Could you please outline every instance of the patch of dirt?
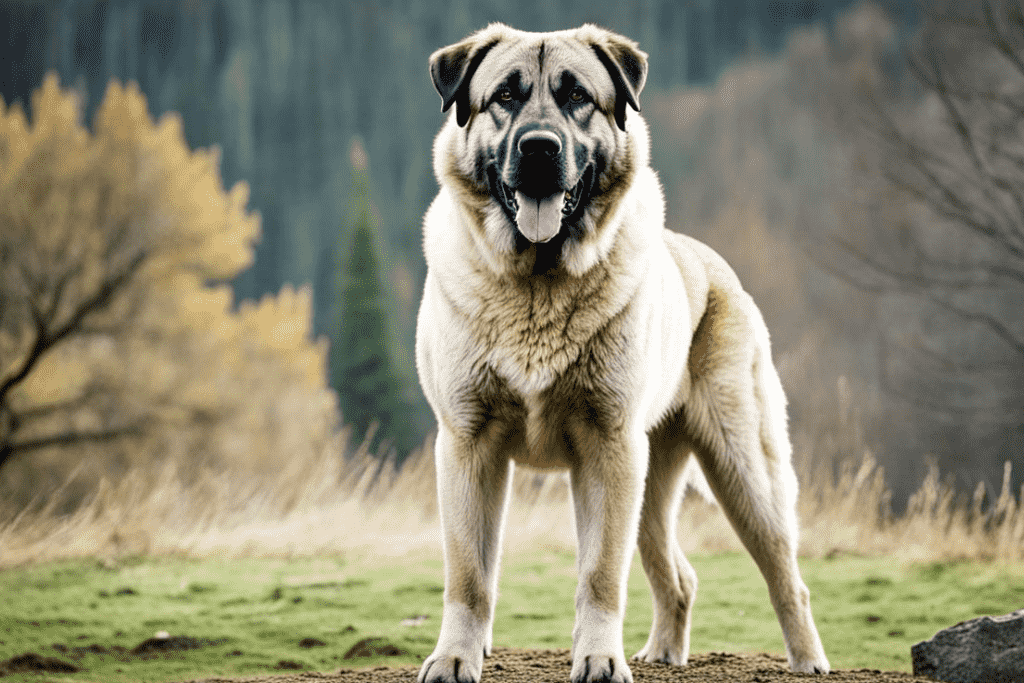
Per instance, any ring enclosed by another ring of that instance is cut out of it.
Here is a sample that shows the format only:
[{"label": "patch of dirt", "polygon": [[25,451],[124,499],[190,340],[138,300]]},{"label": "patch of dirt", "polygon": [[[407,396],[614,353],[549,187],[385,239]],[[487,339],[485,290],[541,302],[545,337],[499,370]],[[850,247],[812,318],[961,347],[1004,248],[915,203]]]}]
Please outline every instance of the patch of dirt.
[{"label": "patch of dirt", "polygon": [[408,652],[399,648],[385,639],[378,637],[370,637],[359,641],[354,645],[342,656],[346,660],[358,658],[388,656],[396,656],[408,654]]},{"label": "patch of dirt", "polygon": [[170,636],[165,638],[155,637],[143,641],[130,651],[131,654],[139,656],[154,655],[169,652],[177,652],[217,645],[225,643],[226,639],[213,640],[204,638],[196,638],[188,636]]},{"label": "patch of dirt", "polygon": [[54,650],[63,654],[70,656],[74,659],[79,659],[88,654],[95,654],[99,655],[110,654],[114,654],[123,655],[126,651],[123,647],[115,646],[111,648],[95,643],[82,647],[72,647],[59,643],[55,643],[51,645]]},{"label": "patch of dirt", "polygon": [[41,673],[49,672],[56,673],[74,673],[79,671],[78,666],[57,658],[43,656],[32,652],[20,655],[15,656],[7,660],[0,662],[0,676],[12,673],[32,672]]},{"label": "patch of dirt", "polygon": [[306,667],[301,663],[289,660],[280,660],[275,667],[276,669],[295,670],[301,670]]},{"label": "patch of dirt", "polygon": [[[51,644],[52,649],[73,660],[77,661],[88,655],[113,656],[126,663],[131,663],[133,656],[142,659],[149,659],[169,653],[179,652],[224,644],[228,639],[197,638],[186,636],[170,636],[165,638],[151,638],[143,641],[130,651],[120,646],[106,647],[96,643],[83,646],[70,646],[59,643]],[[83,670],[79,666],[60,658],[44,656],[31,651],[0,662],[0,679],[10,674],[31,672],[38,673],[75,673]],[[278,668],[290,669],[303,668],[303,665],[292,662],[281,662]],[[242,655],[241,651],[236,650],[228,655]],[[321,645],[325,644],[316,640]]]},{"label": "patch of dirt", "polygon": [[[783,657],[760,654],[705,653],[691,656],[689,665],[684,667],[629,661],[635,683],[793,683],[797,681],[808,683],[819,679],[822,683],[934,683],[931,679],[916,677],[902,672],[885,672],[867,669],[834,671],[827,677],[791,673]],[[485,660],[481,683],[566,683],[569,679],[571,664],[568,650],[525,650],[498,648]],[[379,667],[367,669],[346,669],[333,673],[305,672],[299,675],[277,675],[241,678],[212,678],[188,683],[307,683],[314,680],[329,683],[407,683],[415,679],[419,667],[414,665],[396,667]]]}]

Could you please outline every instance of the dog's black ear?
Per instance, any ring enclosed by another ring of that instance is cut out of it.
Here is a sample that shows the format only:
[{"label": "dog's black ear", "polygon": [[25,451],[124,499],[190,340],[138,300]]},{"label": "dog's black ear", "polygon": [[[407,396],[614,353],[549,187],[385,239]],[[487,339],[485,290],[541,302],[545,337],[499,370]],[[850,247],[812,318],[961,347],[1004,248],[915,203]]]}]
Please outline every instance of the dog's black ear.
[{"label": "dog's black ear", "polygon": [[616,88],[615,119],[619,128],[625,131],[625,108],[628,103],[635,111],[640,112],[638,99],[646,80],[648,68],[647,54],[641,51],[637,43],[618,34],[602,31],[600,37],[592,43],[593,50],[611,76]]},{"label": "dog's black ear", "polygon": [[493,27],[488,28],[460,42],[435,51],[429,58],[430,73],[434,86],[442,98],[442,112],[446,112],[455,103],[457,122],[460,127],[465,126],[470,116],[469,95],[469,84],[470,80],[489,50],[499,41],[500,37],[488,35]]}]

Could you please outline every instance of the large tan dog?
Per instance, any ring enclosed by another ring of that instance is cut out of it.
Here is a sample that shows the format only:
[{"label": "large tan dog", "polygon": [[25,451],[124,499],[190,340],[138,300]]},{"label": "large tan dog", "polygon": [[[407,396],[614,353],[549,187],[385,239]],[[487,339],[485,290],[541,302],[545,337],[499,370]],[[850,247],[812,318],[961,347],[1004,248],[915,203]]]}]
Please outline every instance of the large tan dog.
[{"label": "large tan dog", "polygon": [[425,249],[428,271],[417,329],[417,364],[422,386],[440,425],[435,447],[445,564],[444,609],[439,641],[419,674],[420,683],[478,681],[491,644],[502,534],[513,464],[569,468],[578,540],[578,576],[571,681],[631,681],[621,641],[628,570],[637,539],[654,598],[654,619],[648,642],[636,658],[685,665],[697,579],[675,540],[685,464],[694,453],[711,487],[767,581],[793,671],[829,671],[797,564],[796,479],[792,470],[783,391],[771,360],[768,333],[757,307],[722,258],[702,243],[664,228],[662,190],[649,164],[649,139],[637,102],[647,74],[646,55],[632,41],[594,26],[552,33],[524,33],[497,23],[431,55],[429,69],[446,111],[455,105],[434,146],[434,168],[441,190],[425,217]]}]

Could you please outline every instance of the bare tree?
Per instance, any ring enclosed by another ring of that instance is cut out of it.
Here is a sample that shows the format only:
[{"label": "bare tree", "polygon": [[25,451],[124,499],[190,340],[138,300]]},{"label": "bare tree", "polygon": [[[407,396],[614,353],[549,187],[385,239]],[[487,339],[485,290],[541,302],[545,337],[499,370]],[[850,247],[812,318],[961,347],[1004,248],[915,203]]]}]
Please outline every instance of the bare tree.
[{"label": "bare tree", "polygon": [[882,384],[934,415],[945,415],[989,431],[1019,430],[1024,418],[1024,11],[1019,0],[986,0],[968,3],[940,0],[923,7],[923,28],[907,55],[908,71],[917,92],[901,101],[884,102],[877,89],[864,120],[874,140],[874,157],[864,163],[869,176],[875,174],[862,224],[850,220],[843,235],[832,237],[848,258],[832,261],[832,267],[858,286],[916,301],[893,318],[895,333],[882,341]]}]

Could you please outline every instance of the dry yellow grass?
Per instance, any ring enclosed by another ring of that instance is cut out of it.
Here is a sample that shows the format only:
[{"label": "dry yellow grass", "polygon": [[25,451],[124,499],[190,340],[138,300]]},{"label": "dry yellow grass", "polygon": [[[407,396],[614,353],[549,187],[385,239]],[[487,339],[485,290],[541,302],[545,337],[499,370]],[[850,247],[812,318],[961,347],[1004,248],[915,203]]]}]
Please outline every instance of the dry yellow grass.
[{"label": "dry yellow grass", "polygon": [[[80,556],[108,558],[134,554],[195,556],[306,555],[360,551],[385,556],[440,547],[431,441],[412,454],[399,469],[361,446],[349,452],[344,431],[321,456],[285,461],[274,475],[236,470],[208,471],[186,483],[169,466],[157,471],[137,468],[115,483],[105,481],[72,514],[59,514],[61,495],[49,496],[45,506],[0,517],[0,567]],[[858,462],[847,461],[837,469],[822,467],[803,473],[800,507],[803,555],[817,557],[839,552],[891,556],[906,560],[943,560],[963,558],[1003,561],[1024,560],[1024,511],[1010,487],[1010,466],[1007,462],[1002,492],[987,505],[981,488],[970,501],[961,500],[933,467],[901,516],[892,515],[883,471],[868,454]],[[565,474],[529,471],[517,469],[505,548],[511,551],[538,546],[573,548],[574,539]],[[741,547],[718,507],[697,495],[688,495],[681,514],[680,541],[684,550],[717,551]]]}]

